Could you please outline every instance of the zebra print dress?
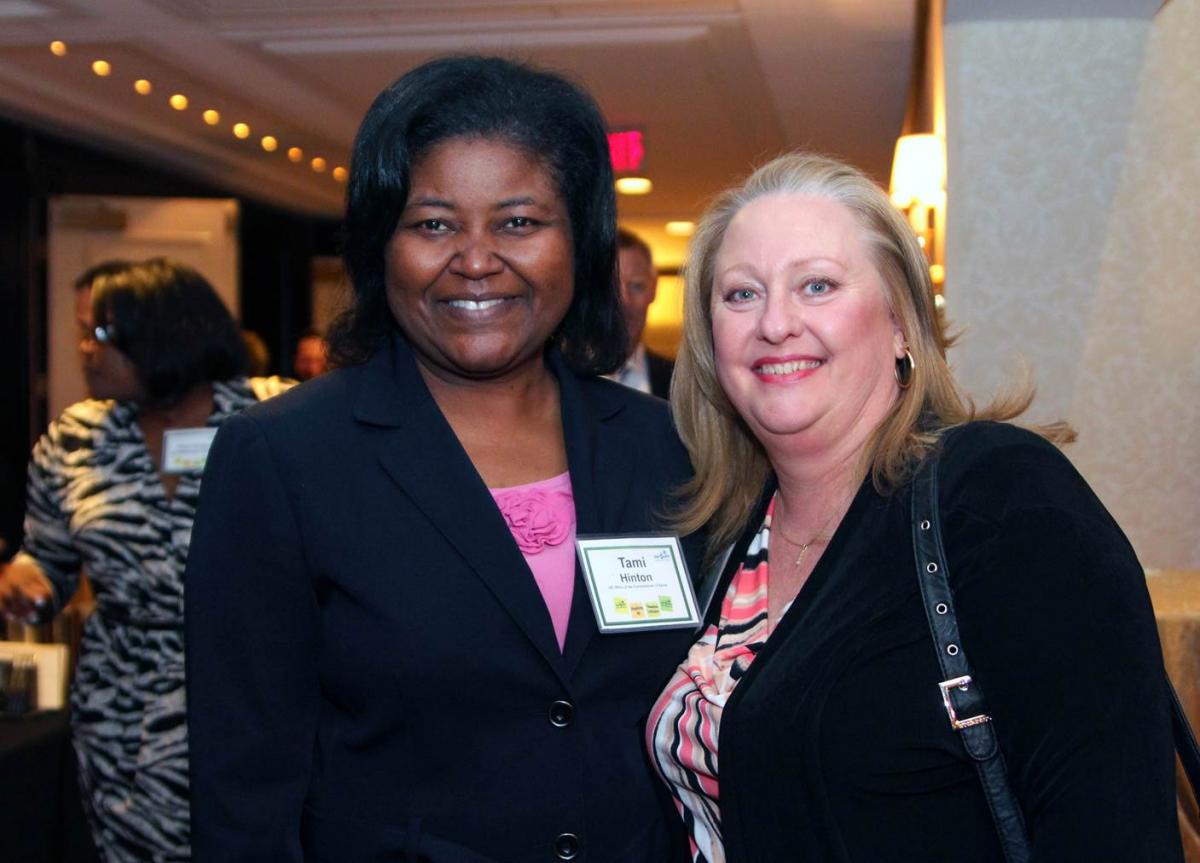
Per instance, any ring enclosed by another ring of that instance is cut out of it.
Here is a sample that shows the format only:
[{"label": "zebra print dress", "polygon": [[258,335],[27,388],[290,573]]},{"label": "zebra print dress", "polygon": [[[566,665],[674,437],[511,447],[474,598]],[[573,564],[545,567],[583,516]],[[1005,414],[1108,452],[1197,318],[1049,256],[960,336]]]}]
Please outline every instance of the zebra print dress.
[{"label": "zebra print dress", "polygon": [[[181,473],[174,497],[169,500],[138,426],[135,404],[88,400],[69,407],[34,447],[30,468],[22,554],[32,558],[50,577],[59,605],[74,592],[81,569],[88,573],[98,606],[86,623],[71,698],[72,722],[83,800],[100,856],[105,863],[186,861],[190,858],[188,777],[183,646],[183,577],[200,483],[200,472]],[[231,415],[286,386],[277,379],[240,379],[213,384],[214,410],[207,423],[214,427]]]}]

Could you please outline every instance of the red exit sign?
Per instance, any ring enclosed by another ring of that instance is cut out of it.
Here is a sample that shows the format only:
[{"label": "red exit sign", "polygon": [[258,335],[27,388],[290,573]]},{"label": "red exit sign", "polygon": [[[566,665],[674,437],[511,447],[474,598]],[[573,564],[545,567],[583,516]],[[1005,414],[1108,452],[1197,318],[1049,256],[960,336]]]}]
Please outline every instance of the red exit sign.
[{"label": "red exit sign", "polygon": [[643,132],[639,130],[625,130],[608,133],[608,141],[612,166],[615,172],[627,172],[639,170],[645,154]]}]

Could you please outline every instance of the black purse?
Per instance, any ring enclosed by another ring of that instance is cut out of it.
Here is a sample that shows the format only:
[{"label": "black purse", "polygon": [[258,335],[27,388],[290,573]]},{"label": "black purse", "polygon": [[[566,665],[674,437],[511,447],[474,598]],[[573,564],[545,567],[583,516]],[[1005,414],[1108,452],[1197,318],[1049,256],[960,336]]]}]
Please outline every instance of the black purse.
[{"label": "black purse", "polygon": [[[1024,863],[1030,859],[1028,835],[1021,809],[1009,783],[1007,769],[981,688],[973,679],[957,625],[941,531],[937,470],[940,454],[936,452],[927,458],[912,480],[912,533],[918,580],[942,676],[939,686],[950,724],[960,735],[965,749],[975,765],[1008,863]],[[1175,747],[1194,793],[1200,786],[1200,749],[1181,705],[1164,669],[1163,684],[1171,709]]]}]

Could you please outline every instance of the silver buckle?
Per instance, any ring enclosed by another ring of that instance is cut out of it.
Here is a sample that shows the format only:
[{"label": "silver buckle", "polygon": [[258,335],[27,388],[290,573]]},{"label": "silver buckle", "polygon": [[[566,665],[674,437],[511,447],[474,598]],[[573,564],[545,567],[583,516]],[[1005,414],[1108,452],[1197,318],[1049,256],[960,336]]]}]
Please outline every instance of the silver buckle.
[{"label": "silver buckle", "polygon": [[967,675],[943,681],[938,684],[941,691],[944,705],[953,729],[958,730],[982,724],[990,721],[990,716],[981,714],[963,719],[958,718],[950,696],[950,689],[958,688],[965,692],[972,680],[971,676]]}]

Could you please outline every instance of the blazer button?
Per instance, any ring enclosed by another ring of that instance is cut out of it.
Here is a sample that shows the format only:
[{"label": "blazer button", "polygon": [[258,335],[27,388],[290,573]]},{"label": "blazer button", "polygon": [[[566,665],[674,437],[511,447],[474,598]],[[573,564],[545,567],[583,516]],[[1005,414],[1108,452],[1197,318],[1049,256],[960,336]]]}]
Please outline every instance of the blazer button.
[{"label": "blazer button", "polygon": [[579,847],[579,839],[575,834],[569,833],[562,833],[554,840],[554,849],[556,857],[561,860],[572,860],[578,855]]},{"label": "blazer button", "polygon": [[[568,726],[572,723],[574,715],[574,708],[572,704],[566,701],[559,700],[551,703],[548,713],[549,720],[552,725],[559,728],[564,728]],[[562,834],[568,836],[572,834]]]}]

